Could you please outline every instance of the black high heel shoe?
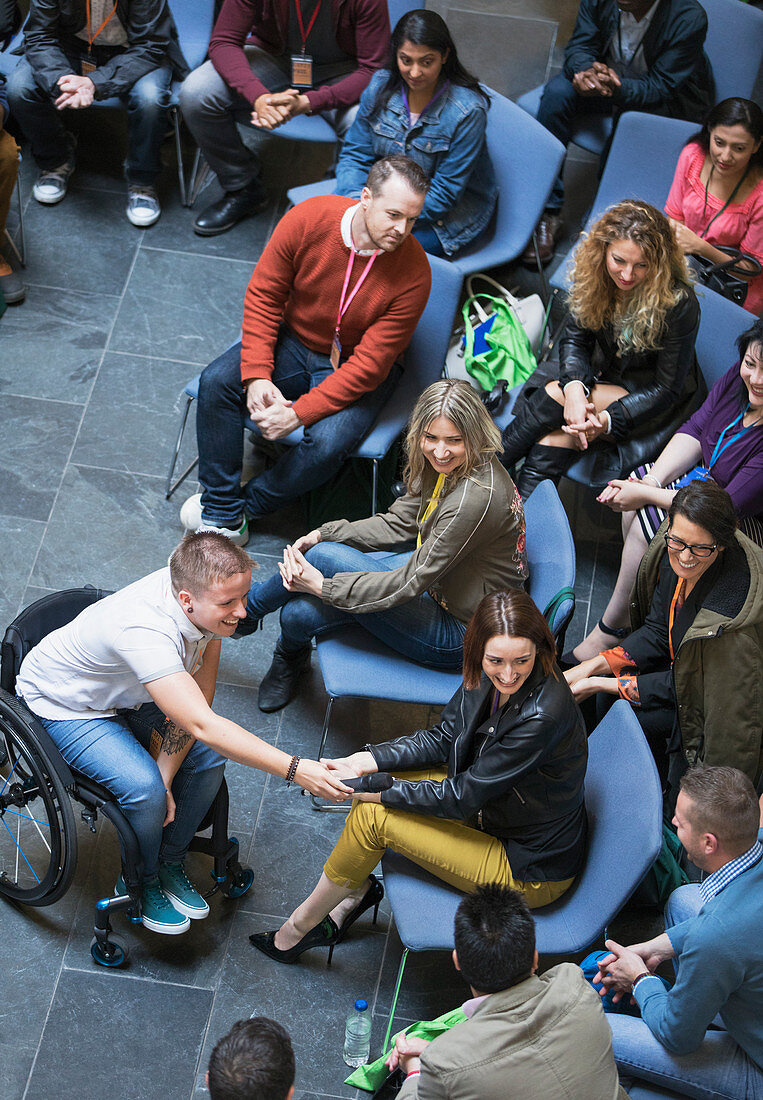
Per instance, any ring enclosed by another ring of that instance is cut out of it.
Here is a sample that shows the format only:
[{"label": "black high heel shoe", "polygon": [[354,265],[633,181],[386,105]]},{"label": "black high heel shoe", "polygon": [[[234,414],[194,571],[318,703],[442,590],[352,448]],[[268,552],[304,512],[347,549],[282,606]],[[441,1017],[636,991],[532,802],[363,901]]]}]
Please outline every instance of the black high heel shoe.
[{"label": "black high heel shoe", "polygon": [[338,930],[337,943],[341,943],[352,925],[363,913],[374,906],[373,923],[376,924],[380,904],[384,896],[384,887],[374,874],[370,874],[371,885],[357,906],[346,916]]},{"label": "black high heel shoe", "polygon": [[280,950],[274,944],[275,931],[251,934],[249,939],[253,946],[274,960],[284,963],[292,963],[305,951],[318,946],[329,946],[328,965],[331,965],[333,950],[340,937],[339,930],[331,917],[327,916],[304,936],[299,942],[290,949]]}]

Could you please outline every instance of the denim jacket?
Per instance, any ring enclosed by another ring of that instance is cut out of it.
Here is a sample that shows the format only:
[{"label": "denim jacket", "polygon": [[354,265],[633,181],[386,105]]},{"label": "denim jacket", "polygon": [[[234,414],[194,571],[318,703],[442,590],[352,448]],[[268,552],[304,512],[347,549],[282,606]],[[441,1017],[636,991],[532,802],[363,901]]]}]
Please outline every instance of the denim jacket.
[{"label": "denim jacket", "polygon": [[346,137],[337,167],[337,192],[344,195],[358,198],[372,164],[385,155],[406,154],[420,165],[431,181],[420,219],[431,224],[447,255],[453,255],[480,234],[490,221],[498,195],[494,172],[486,148],[487,106],[481,95],[464,87],[453,85],[425,111],[411,127],[401,90],[394,91],[384,108],[375,111],[376,103],[389,75],[385,69],[376,72],[361,99],[357,116]]}]

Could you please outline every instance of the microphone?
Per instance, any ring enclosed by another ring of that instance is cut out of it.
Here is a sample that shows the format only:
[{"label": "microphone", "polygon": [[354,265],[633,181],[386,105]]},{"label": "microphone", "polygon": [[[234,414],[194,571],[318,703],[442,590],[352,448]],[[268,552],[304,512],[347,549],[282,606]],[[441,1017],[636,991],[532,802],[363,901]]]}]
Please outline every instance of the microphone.
[{"label": "microphone", "polygon": [[393,776],[385,772],[367,774],[360,777],[340,780],[344,785],[351,788],[354,792],[369,793],[375,793],[384,791],[390,789],[393,785],[394,780]]}]

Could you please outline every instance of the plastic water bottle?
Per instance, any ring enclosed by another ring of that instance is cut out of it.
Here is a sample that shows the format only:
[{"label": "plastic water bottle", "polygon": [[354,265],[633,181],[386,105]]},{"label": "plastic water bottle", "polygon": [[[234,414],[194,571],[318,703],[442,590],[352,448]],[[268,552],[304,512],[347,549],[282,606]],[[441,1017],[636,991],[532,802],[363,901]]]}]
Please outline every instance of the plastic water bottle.
[{"label": "plastic water bottle", "polygon": [[370,1053],[370,1037],[372,1022],[371,1018],[367,1012],[368,1006],[366,1000],[359,999],[355,1001],[354,1010],[347,1018],[345,1031],[344,1058],[345,1063],[354,1068],[358,1067],[368,1062]]}]

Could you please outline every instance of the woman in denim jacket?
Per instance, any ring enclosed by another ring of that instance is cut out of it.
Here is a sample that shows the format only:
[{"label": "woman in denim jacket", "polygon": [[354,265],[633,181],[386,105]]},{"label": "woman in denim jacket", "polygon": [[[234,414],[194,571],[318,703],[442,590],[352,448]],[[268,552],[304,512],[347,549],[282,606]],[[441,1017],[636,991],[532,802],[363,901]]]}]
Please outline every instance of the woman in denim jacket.
[{"label": "woman in denim jacket", "polygon": [[490,221],[498,193],[485,142],[489,98],[479,87],[478,81],[461,66],[446,23],[434,12],[421,9],[406,13],[393,30],[388,67],[376,72],[361,99],[358,114],[346,137],[337,166],[337,193],[354,197],[359,196],[370,168],[377,159],[393,153],[407,155],[422,167],[432,182],[413,234],[429,254],[452,256],[480,235]]}]

